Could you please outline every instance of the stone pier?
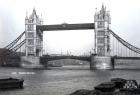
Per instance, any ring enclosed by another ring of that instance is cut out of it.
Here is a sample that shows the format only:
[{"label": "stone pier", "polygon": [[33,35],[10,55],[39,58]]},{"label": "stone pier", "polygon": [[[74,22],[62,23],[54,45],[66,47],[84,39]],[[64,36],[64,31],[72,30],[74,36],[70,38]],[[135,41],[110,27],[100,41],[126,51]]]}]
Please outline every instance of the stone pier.
[{"label": "stone pier", "polygon": [[40,64],[40,57],[32,56],[21,56],[21,64],[20,62],[21,66],[21,67],[26,68],[43,68],[43,65]]},{"label": "stone pier", "polygon": [[91,59],[90,68],[91,70],[98,69],[114,69],[114,66],[112,62],[111,61],[111,57],[109,56],[101,56],[95,55],[91,55]]}]

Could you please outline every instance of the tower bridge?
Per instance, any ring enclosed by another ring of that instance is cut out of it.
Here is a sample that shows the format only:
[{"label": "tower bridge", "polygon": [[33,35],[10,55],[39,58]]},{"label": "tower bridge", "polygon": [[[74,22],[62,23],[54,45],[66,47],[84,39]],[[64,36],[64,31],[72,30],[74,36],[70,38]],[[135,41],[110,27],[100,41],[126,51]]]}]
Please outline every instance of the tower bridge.
[{"label": "tower bridge", "polygon": [[[100,11],[95,12],[94,19],[94,23],[87,23],[67,24],[67,23],[52,25],[43,25],[43,19],[38,16],[35,9],[34,8],[32,14],[28,17],[27,15],[25,18],[25,31],[16,39],[8,45],[0,52],[0,56],[1,64],[8,64],[7,59],[13,58],[14,57],[8,57],[13,54],[19,57],[20,57],[20,65],[24,67],[34,68],[38,67],[42,67],[42,64],[47,64],[48,61],[58,59],[63,59],[67,58],[83,60],[90,61],[90,69],[114,69],[116,62],[116,60],[129,60],[140,60],[140,48],[136,48],[138,47],[132,45],[120,37],[114,32],[111,29],[111,18],[110,14],[106,9],[106,8],[103,4],[102,7]],[[87,29],[94,29],[95,38],[94,49],[95,50],[89,57],[83,56],[43,56],[43,31],[48,31],[77,30],[84,30]],[[17,54],[16,50],[17,51],[19,50],[23,47],[25,48],[22,55]],[[23,38],[25,40],[21,41],[19,41]]]}]

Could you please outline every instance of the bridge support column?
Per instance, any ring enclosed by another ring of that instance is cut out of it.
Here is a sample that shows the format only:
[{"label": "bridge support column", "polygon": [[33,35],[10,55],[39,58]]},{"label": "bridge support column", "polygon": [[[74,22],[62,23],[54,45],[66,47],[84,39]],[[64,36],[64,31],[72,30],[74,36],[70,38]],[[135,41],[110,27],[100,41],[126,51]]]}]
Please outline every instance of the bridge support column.
[{"label": "bridge support column", "polygon": [[114,69],[114,65],[113,64],[115,63],[112,63],[111,58],[110,56],[101,56],[95,55],[91,55],[91,59],[90,68],[91,70],[98,69]]},{"label": "bridge support column", "polygon": [[40,57],[34,56],[21,56],[21,64],[20,62],[21,66],[21,67],[26,68],[43,68],[43,65],[40,64]]}]

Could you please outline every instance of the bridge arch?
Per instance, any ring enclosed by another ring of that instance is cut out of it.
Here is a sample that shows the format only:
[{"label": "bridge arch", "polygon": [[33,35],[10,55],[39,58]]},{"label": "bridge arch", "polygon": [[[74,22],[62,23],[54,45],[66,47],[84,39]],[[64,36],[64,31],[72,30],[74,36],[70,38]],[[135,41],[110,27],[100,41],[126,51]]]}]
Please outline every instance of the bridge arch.
[{"label": "bridge arch", "polygon": [[90,56],[55,56],[45,55],[41,57],[41,63],[45,66],[46,66],[47,68],[48,62],[53,61],[55,61],[58,60],[56,61],[61,60],[67,59],[74,60],[85,61],[90,62],[91,59]]}]

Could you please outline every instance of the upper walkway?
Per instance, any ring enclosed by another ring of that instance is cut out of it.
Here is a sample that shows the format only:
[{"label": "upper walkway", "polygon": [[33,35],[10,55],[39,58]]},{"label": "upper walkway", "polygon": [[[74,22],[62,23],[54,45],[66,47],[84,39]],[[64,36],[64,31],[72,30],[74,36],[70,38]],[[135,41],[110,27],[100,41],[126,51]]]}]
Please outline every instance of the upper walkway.
[{"label": "upper walkway", "polygon": [[75,30],[88,29],[94,29],[95,28],[94,23],[83,23],[75,24],[71,24],[63,23],[65,24],[61,24],[49,25],[38,25],[36,26],[37,30],[46,31],[50,31],[63,30]]}]

